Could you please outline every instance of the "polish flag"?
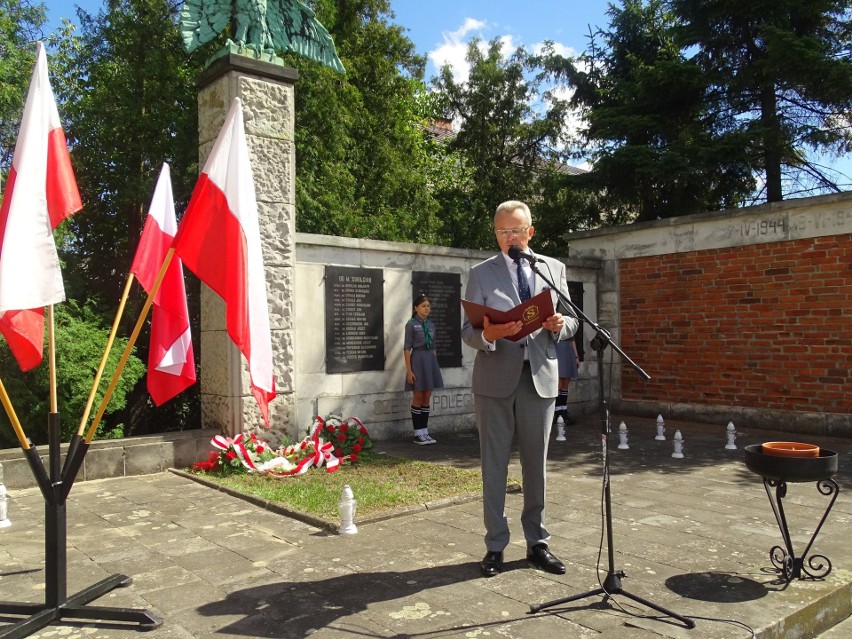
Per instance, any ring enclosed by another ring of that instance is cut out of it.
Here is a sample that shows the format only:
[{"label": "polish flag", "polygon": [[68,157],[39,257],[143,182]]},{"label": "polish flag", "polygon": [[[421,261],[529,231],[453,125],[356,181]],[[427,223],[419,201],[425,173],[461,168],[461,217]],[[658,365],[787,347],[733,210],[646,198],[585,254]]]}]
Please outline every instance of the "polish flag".
[{"label": "polish flag", "polygon": [[[159,406],[196,382],[195,367],[182,265],[180,259],[174,258],[170,262],[153,302],[147,381],[147,388],[155,404]],[[150,294],[167,253],[172,245],[177,229],[169,165],[164,163],[153,195],[149,211],[131,269],[143,288]]]},{"label": "polish flag", "polygon": [[226,305],[226,325],[229,336],[247,359],[253,393],[265,422],[269,427],[268,404],[276,396],[267,298],[256,199],[240,100],[235,98],[194,190],[176,236],[174,246],[176,256],[223,299]]},{"label": "polish flag", "polygon": [[42,362],[44,330],[44,307],[66,300],[59,260],[52,233],[64,219],[83,208],[48,75],[47,59],[42,42],[38,42],[36,64],[33,72],[13,159],[0,208],[0,329],[23,371],[31,370]]}]

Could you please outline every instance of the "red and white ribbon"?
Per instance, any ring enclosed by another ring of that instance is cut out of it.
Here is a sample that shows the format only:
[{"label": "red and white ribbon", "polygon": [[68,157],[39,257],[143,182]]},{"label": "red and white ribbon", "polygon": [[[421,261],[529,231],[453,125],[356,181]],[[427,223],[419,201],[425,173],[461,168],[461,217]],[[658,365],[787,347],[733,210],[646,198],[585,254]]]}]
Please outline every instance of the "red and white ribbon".
[{"label": "red and white ribbon", "polygon": [[[317,415],[305,440],[289,448],[291,452],[298,452],[310,445],[314,449],[294,465],[284,455],[257,465],[252,457],[252,453],[246,446],[247,440],[257,443],[254,437],[248,438],[242,433],[233,438],[217,435],[211,439],[211,446],[226,453],[232,449],[242,465],[251,471],[264,473],[277,477],[297,476],[307,472],[311,467],[319,468],[324,466],[327,472],[333,472],[339,468],[342,461],[346,461],[349,457],[338,458],[334,453],[335,446],[333,442],[324,440],[320,435],[326,433],[326,421]],[[367,433],[362,421],[355,417],[350,417],[340,423],[349,426],[352,421],[363,435]]]}]

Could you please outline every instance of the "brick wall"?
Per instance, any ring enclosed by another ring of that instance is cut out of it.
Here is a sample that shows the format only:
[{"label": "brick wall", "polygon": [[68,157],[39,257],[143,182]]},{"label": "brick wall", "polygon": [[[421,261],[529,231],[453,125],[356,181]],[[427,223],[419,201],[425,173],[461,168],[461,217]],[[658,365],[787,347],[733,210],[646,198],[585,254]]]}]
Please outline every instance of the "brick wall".
[{"label": "brick wall", "polygon": [[627,258],[619,260],[619,286],[622,348],[638,360],[653,379],[647,382],[623,368],[621,396],[625,400],[680,402],[698,405],[746,406],[750,408],[852,414],[852,378],[852,233],[804,239]]}]

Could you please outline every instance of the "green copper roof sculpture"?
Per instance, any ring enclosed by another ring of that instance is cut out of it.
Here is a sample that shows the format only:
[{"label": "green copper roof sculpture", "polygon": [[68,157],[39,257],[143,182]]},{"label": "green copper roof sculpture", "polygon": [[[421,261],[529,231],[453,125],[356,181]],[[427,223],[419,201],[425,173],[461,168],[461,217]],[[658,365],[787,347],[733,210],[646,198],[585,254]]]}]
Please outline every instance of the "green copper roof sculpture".
[{"label": "green copper roof sculpture", "polygon": [[312,9],[297,0],[186,0],[180,14],[181,30],[185,48],[189,52],[214,39],[229,25],[232,29],[231,36],[225,48],[213,56],[213,60],[228,51],[280,63],[276,53],[290,50],[342,73],[346,71],[337,55],[332,37],[327,30],[317,19]]}]

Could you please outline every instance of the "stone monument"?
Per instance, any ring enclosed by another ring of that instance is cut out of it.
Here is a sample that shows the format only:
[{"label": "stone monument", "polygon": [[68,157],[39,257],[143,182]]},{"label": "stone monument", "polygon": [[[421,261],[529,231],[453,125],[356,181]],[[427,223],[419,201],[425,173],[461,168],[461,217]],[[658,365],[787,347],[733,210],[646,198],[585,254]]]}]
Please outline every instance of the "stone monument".
[{"label": "stone monument", "polygon": [[[199,119],[199,166],[204,165],[234,97],[242,100],[245,128],[255,186],[268,299],[277,396],[269,405],[270,424],[273,437],[295,433],[296,425],[291,425],[295,401],[293,394],[294,367],[292,286],[294,277],[295,223],[295,170],[293,97],[296,72],[292,69],[230,53],[215,60],[199,77],[198,109]],[[251,391],[246,364],[227,333],[224,301],[207,286],[201,285],[200,392],[202,426],[215,428],[225,435],[234,435],[245,430],[264,430],[263,421]]]},{"label": "stone monument", "polygon": [[230,25],[232,30],[232,37],[228,39],[224,48],[215,54],[209,63],[217,57],[231,52],[280,64],[277,52],[291,51],[330,67],[341,73],[346,72],[336,52],[331,35],[317,19],[312,9],[297,0],[185,0],[180,17],[181,30],[185,48],[189,52],[214,39]]},{"label": "stone monument", "polygon": [[[275,53],[289,49],[344,73],[330,35],[308,7],[294,0],[187,0],[181,12],[181,29],[188,52],[209,41],[231,24],[232,38],[208,62],[198,81],[199,165],[203,167],[235,96],[241,99],[257,201],[269,307],[277,396],[268,406],[273,444],[286,435],[294,439],[306,425],[295,424],[293,287],[295,275],[295,219],[294,85],[298,75],[294,69],[285,67]],[[200,388],[202,425],[231,436],[247,430],[264,430],[261,414],[252,396],[246,364],[227,334],[224,301],[205,285],[201,289],[201,361]]]}]

